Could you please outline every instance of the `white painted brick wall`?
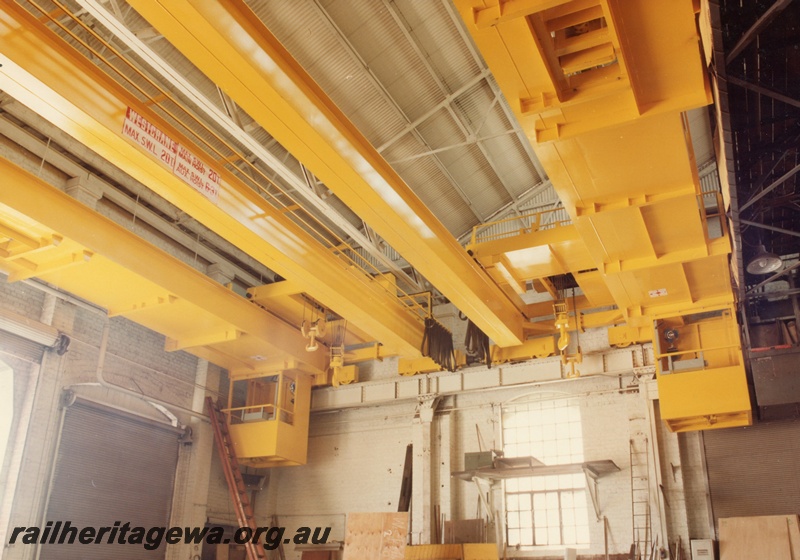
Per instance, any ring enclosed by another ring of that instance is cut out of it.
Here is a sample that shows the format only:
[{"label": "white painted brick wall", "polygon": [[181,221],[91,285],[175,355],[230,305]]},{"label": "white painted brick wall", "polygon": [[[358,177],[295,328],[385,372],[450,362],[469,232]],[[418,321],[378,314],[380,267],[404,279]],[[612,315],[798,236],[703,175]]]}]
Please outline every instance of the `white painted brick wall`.
[{"label": "white painted brick wall", "polygon": [[[581,404],[586,459],[612,459],[622,470],[601,480],[599,488],[602,514],[609,518],[609,542],[612,553],[627,553],[631,539],[629,440],[634,431],[649,433],[646,403],[642,396],[618,392],[620,381],[612,375],[498,390],[478,389],[499,373],[532,379],[549,364],[559,367],[557,357],[529,363],[476,370],[475,391],[446,397],[439,408],[448,412],[447,437],[434,437],[434,500],[450,500],[441,506],[456,519],[474,518],[480,512],[475,484],[450,479],[445,488],[446,470],[463,470],[464,453],[478,450],[477,425],[487,446],[500,446],[499,412],[503,403],[530,393],[573,395]],[[360,511],[396,511],[406,446],[413,438],[414,401],[395,404],[312,415],[308,465],[271,470],[269,485],[257,496],[256,509],[259,524],[267,526],[275,513],[290,535],[300,526],[332,526],[331,539],[343,539],[346,513]],[[13,520],[37,520],[58,417],[56,403],[60,388],[69,383],[94,381],[103,321],[91,313],[59,301],[53,323],[74,337],[73,345],[61,364],[56,359],[48,365],[38,390],[35,412],[37,421],[32,427]],[[108,380],[187,406],[191,405],[196,359],[187,354],[163,352],[163,337],[124,319],[112,320],[106,369]],[[220,463],[215,452],[209,466],[208,516],[212,522],[236,524]],[[679,462],[687,456],[692,468],[682,466],[683,484],[688,491],[686,508],[691,509],[704,500],[699,455],[670,442],[667,460]],[[38,290],[24,285],[0,285],[0,307],[39,318],[44,298]],[[397,359],[389,359],[362,367],[362,380],[397,379]],[[616,371],[631,363],[629,350],[606,355],[598,366],[588,359],[583,368]],[[144,414],[147,407],[101,389],[87,389],[96,399]],[[602,349],[607,342],[603,329],[581,334],[581,347],[586,353]],[[676,527],[682,534],[701,535],[703,515],[697,514]],[[590,523],[593,554],[602,553],[603,525],[592,517]],[[29,558],[32,548],[7,550],[9,559]],[[443,414],[434,418],[434,433],[439,435]],[[300,557],[289,545],[286,556],[291,560]],[[227,393],[227,380],[221,380],[220,394]],[[188,467],[179,473],[179,479],[190,476]],[[452,318],[455,331],[462,323]],[[622,380],[623,387],[631,380],[629,375]]]},{"label": "white painted brick wall", "polygon": [[16,283],[10,284],[6,283],[5,275],[0,274],[0,308],[9,311],[29,317],[38,319],[40,315],[45,296],[44,292],[24,283]]},{"label": "white painted brick wall", "polygon": [[[60,357],[52,351],[47,351],[34,396],[32,418],[26,437],[26,442],[10,517],[10,526],[39,524],[43,513],[44,499],[53,462],[53,450],[59,424],[60,411],[58,404],[64,387],[69,386],[77,393],[89,399],[161,421],[166,420],[162,414],[138,398],[125,395],[96,385],[96,372],[104,317],[79,308],[59,300],[55,305],[53,324],[72,338],[68,353]],[[163,352],[163,337],[127,320],[117,318],[111,320],[105,372],[108,378],[125,386],[183,406],[190,405],[197,359],[183,352],[169,353]],[[42,292],[28,285],[0,283],[0,309],[7,309],[36,320],[41,317],[44,299]],[[14,368],[15,390],[15,413],[18,413],[33,366],[0,356]],[[15,545],[4,549],[3,558],[11,560],[32,558],[35,552],[34,546]],[[4,482],[7,474],[8,454],[4,459]]]},{"label": "white painted brick wall", "polygon": [[[405,404],[370,409],[345,411],[338,413],[313,415],[311,420],[308,465],[280,468],[272,471],[268,490],[260,493],[256,505],[257,516],[260,526],[269,524],[271,514],[276,513],[291,535],[300,526],[332,526],[331,540],[343,540],[345,514],[353,512],[397,512],[406,447],[412,440],[412,422],[414,415],[414,405]],[[299,559],[299,553],[293,552],[293,545],[286,545],[286,557],[290,560]]]},{"label": "white painted brick wall", "polygon": [[[236,516],[229,493],[223,469],[215,447],[210,464],[207,516],[210,521],[215,524],[228,525],[237,526]],[[260,510],[257,506],[255,510]]]},{"label": "white painted brick wall", "polygon": [[[308,466],[279,469],[280,474],[272,480],[274,496],[264,498],[265,506],[272,508],[283,518],[308,525],[317,524],[317,520],[354,511],[393,511],[399,489],[399,480],[394,469],[400,469],[406,443],[411,439],[410,408],[406,420],[392,418],[395,407],[379,407],[314,416]],[[631,520],[629,459],[630,417],[646,418],[646,403],[640,395],[632,393],[619,394],[617,378],[584,378],[571,382],[516,389],[477,392],[448,397],[440,404],[440,408],[449,410],[450,448],[436,450],[435,457],[448,456],[452,470],[463,470],[464,453],[479,450],[476,426],[480,431],[487,446],[500,445],[499,412],[502,402],[533,392],[574,395],[579,400],[584,423],[585,460],[611,459],[621,468],[620,472],[604,477],[600,484],[601,514],[609,518],[609,546],[612,553],[626,553],[631,545]],[[451,479],[449,491],[453,519],[468,519],[482,514],[475,484]],[[596,521],[592,510],[590,521],[592,548],[586,552],[600,554],[603,548],[603,523]],[[435,477],[434,492],[441,488],[440,479]],[[633,422],[633,429],[648,427],[646,421],[640,425]]]}]

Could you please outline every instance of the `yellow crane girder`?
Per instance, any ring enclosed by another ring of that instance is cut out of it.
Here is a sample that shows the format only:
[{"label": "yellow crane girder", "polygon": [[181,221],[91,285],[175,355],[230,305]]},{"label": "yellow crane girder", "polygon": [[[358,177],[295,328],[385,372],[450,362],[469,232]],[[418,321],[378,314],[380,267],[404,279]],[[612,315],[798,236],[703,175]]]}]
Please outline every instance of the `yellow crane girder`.
[{"label": "yellow crane girder", "polygon": [[7,237],[6,248],[22,241],[23,248],[0,250],[0,268],[9,274],[10,282],[35,276],[108,309],[110,315],[123,316],[165,335],[167,351],[185,350],[234,371],[260,372],[265,359],[281,356],[301,363],[324,383],[328,365],[326,352],[309,353],[305,350],[306,340],[297,329],[160,249],[8,160],[0,157],[0,172],[5,186],[0,191],[0,239]]},{"label": "yellow crane girder", "polygon": [[491,338],[500,346],[518,345],[523,341],[522,314],[512,301],[470,257],[441,223],[268,30],[242,0],[192,2],[187,0],[129,0],[130,5],[277,140],[319,178],[344,202]]},{"label": "yellow crane girder", "polygon": [[[725,323],[733,334],[725,350],[730,359],[724,363],[691,356],[681,349],[669,351],[663,361],[678,364],[668,371],[657,368],[664,417],[673,431],[750,424],[751,418],[742,354],[732,314],[733,296],[727,259],[730,247],[722,205],[716,194],[702,193],[684,111],[708,105],[712,100],[699,44],[693,1],[652,2],[648,0],[455,0],[462,17],[520,121],[570,217],[575,231],[597,268],[590,288],[599,289],[598,278],[605,284],[602,296],[610,295],[626,320],[625,330],[615,329],[613,339],[623,344],[649,338],[641,329],[649,329],[656,344],[661,336],[658,325],[690,316],[698,329],[714,333],[708,314],[727,313]],[[710,333],[697,350],[702,355],[704,344],[714,345],[719,336]],[[508,256],[524,249],[507,242]],[[518,265],[517,271],[538,264],[531,262]],[[716,232],[710,226],[711,219],[717,219]],[[496,260],[497,252],[482,258]]]},{"label": "yellow crane girder", "polygon": [[[604,302],[609,295],[635,327],[648,322],[644,316],[726,305],[733,301],[725,258],[731,249],[722,218],[717,236],[710,236],[706,196],[699,192],[699,181],[687,125],[681,111],[710,103],[710,93],[700,54],[691,1],[650,4],[638,1],[598,0],[457,0],[460,13],[522,124],[572,221],[568,226],[479,245],[474,250],[487,267],[493,265],[518,283],[545,274],[599,270],[589,282],[579,283],[589,298]],[[530,246],[539,237],[546,246]]]},{"label": "yellow crane girder", "polygon": [[[296,283],[301,290],[373,336],[391,351],[410,356],[418,356],[423,330],[421,319],[393,294],[368,275],[356,270],[333,250],[328,249],[224,167],[224,163],[203,155],[202,149],[163,119],[23,8],[14,2],[4,2],[0,8],[0,51],[5,55],[0,74],[5,91],[157,193],[283,277]],[[168,153],[172,141],[217,171],[217,191],[208,196],[189,186],[162,158],[175,157]],[[133,123],[140,128],[123,134],[123,128]],[[159,143],[167,145],[167,149],[159,149]]]}]

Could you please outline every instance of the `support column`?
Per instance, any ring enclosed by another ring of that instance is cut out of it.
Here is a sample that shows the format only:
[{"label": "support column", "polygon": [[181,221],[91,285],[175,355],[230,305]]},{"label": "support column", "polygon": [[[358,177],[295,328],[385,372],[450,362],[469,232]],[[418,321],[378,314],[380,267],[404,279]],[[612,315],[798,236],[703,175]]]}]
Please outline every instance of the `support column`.
[{"label": "support column", "polygon": [[[215,452],[211,426],[207,420],[192,416],[188,421],[187,428],[191,430],[191,436],[180,448],[173,498],[173,504],[170,522],[170,526],[201,527],[206,523],[212,454]],[[219,388],[219,374],[211,371],[206,360],[199,359],[197,364],[192,409],[197,412],[203,412],[204,400],[207,393],[204,387]],[[182,544],[167,546],[166,560],[181,560],[201,557],[201,545]]]},{"label": "support column", "polygon": [[411,524],[411,545],[430,544],[433,526],[432,503],[433,492],[432,483],[432,448],[433,430],[432,421],[439,397],[431,395],[420,399],[414,420],[413,437],[413,448],[414,452],[412,481]]},{"label": "support column", "polygon": [[660,543],[671,537],[667,524],[667,517],[665,497],[662,493],[663,481],[661,443],[661,437],[659,431],[660,416],[658,413],[657,400],[650,397],[652,393],[646,395],[647,401],[647,419],[649,423],[650,451],[653,459],[650,465],[650,474],[652,478],[650,482],[651,502],[655,507],[651,512],[651,530],[653,535],[659,535]]},{"label": "support column", "polygon": [[447,520],[452,520],[451,480],[452,464],[451,452],[452,448],[451,442],[452,416],[448,413],[440,416],[436,426],[438,434],[438,452],[437,465],[439,474],[438,479],[438,488],[436,494],[436,501],[440,506],[440,513]]}]

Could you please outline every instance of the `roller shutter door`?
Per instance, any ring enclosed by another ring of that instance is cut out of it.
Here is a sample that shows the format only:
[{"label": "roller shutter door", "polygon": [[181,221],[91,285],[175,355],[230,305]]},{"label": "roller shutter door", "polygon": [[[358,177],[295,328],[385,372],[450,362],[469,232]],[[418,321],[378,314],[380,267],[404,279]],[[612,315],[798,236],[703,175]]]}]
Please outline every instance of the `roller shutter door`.
[{"label": "roller shutter door", "polygon": [[709,484],[716,526],[719,518],[747,516],[797,514],[800,499],[800,421],[764,423],[750,427],[708,431],[703,434],[709,480]]},{"label": "roller shutter door", "polygon": [[0,355],[5,354],[30,362],[37,363],[41,363],[45,347],[32,341],[0,329]]},{"label": "roller shutter door", "polygon": [[[178,430],[79,399],[66,411],[59,449],[53,487],[48,506],[47,521],[69,521],[75,527],[112,527],[116,521],[146,528],[168,526],[178,452]],[[164,559],[166,551],[165,543],[153,550],[147,550],[140,544],[106,544],[107,538],[100,544],[55,544],[42,546],[41,558],[45,560],[136,559]]]}]

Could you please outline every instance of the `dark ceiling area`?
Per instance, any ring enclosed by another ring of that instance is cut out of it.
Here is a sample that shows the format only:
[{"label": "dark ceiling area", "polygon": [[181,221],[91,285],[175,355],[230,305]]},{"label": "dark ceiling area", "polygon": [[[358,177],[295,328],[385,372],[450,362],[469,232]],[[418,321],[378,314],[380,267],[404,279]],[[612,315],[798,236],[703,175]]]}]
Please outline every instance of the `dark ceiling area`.
[{"label": "dark ceiling area", "polygon": [[[735,172],[738,206],[738,217],[744,263],[750,262],[760,245],[789,261],[798,251],[798,237],[800,233],[800,193],[798,187],[800,124],[800,4],[791,0],[764,1],[718,0],[724,54],[724,74],[720,70],[721,60],[716,60],[715,71],[726,79],[731,133],[735,157],[731,171]],[[748,274],[745,284],[752,285],[765,279]]]},{"label": "dark ceiling area", "polygon": [[762,421],[800,417],[800,382],[795,374],[800,363],[800,279],[798,254],[800,250],[800,114],[800,2],[789,0],[708,0],[713,49],[712,76],[716,97],[718,147],[725,151],[717,157],[725,170],[720,177],[728,189],[733,244],[732,272],[738,286],[750,376],[759,417]]}]

